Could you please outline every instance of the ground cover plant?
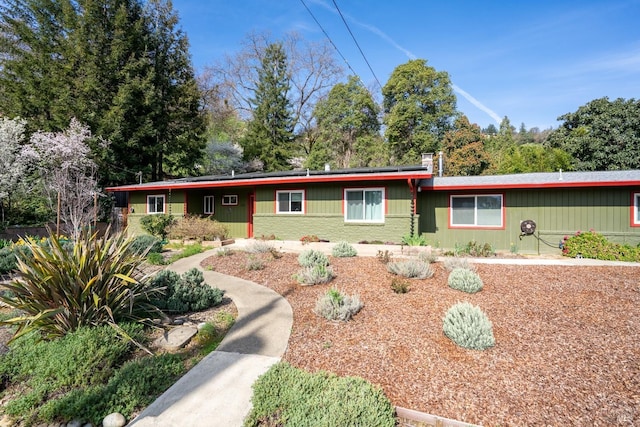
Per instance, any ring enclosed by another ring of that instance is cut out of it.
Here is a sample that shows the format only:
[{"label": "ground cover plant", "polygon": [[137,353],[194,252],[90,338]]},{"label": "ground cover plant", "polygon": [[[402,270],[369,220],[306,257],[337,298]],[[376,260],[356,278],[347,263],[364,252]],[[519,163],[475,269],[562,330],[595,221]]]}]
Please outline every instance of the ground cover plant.
[{"label": "ground cover plant", "polygon": [[360,378],[342,377],[326,372],[308,373],[282,362],[272,367],[253,384],[252,409],[244,423],[244,427],[273,426],[320,427],[348,426],[391,427],[395,426],[394,409],[381,390]]},{"label": "ground cover plant", "polygon": [[[488,265],[478,261],[470,265],[482,278],[484,286],[481,292],[466,295],[448,286],[447,257],[432,265],[434,273],[430,279],[410,279],[411,291],[402,295],[395,295],[389,286],[394,276],[377,257],[331,258],[331,264],[339,274],[330,284],[302,288],[291,275],[299,268],[296,254],[285,254],[259,271],[246,271],[244,264],[247,254],[237,252],[227,257],[213,256],[204,263],[218,272],[235,275],[268,286],[286,297],[294,312],[294,324],[284,359],[292,365],[310,372],[325,370],[344,376],[359,376],[381,387],[394,405],[481,425],[636,425],[639,418],[637,392],[640,388],[640,295],[637,267],[522,265]],[[448,309],[463,298],[485,312],[492,322],[496,345],[481,352],[460,347],[443,334],[443,319]],[[334,285],[344,294],[357,294],[367,303],[351,321],[334,325],[311,311],[318,298]]]}]

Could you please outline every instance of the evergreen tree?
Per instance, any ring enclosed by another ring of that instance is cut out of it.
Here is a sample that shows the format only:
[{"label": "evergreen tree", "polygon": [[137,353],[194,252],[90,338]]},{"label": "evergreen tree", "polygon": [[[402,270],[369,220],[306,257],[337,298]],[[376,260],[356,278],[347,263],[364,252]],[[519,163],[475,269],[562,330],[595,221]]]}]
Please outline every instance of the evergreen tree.
[{"label": "evergreen tree", "polygon": [[325,163],[329,163],[338,168],[370,166],[372,161],[372,151],[379,151],[370,148],[375,145],[380,150],[382,142],[379,136],[380,124],[378,120],[379,107],[374,101],[369,91],[363,87],[358,78],[351,76],[347,83],[339,83],[332,88],[327,98],[317,103],[314,114],[317,121],[318,135],[318,141],[311,152],[306,166],[315,169],[322,167]]},{"label": "evergreen tree", "polygon": [[265,171],[277,171],[286,170],[291,168],[289,160],[292,156],[293,128],[294,124],[288,95],[290,84],[285,53],[281,44],[276,43],[268,46],[258,72],[258,83],[252,102],[254,107],[253,116],[248,125],[247,133],[241,141],[245,159],[249,161],[260,160]]},{"label": "evergreen tree", "polygon": [[433,67],[428,66],[426,60],[416,59],[397,67],[392,73],[388,81],[383,88],[386,137],[390,146],[393,161],[397,164],[416,164],[420,162],[422,153],[436,152],[444,133],[451,128],[453,119],[457,116],[456,105],[456,98],[453,92],[448,73],[436,71]]},{"label": "evergreen tree", "polygon": [[482,174],[491,165],[491,157],[485,148],[484,139],[479,126],[475,124],[471,124],[466,116],[463,115],[455,121],[454,129],[445,134],[442,145],[442,150],[445,156],[445,162],[444,173],[448,175],[461,175],[465,176],[478,175]]}]

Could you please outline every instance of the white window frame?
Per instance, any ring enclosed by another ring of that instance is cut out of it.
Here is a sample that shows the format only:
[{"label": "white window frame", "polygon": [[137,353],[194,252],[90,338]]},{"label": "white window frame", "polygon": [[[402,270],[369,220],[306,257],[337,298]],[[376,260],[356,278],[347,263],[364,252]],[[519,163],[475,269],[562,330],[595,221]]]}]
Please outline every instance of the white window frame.
[{"label": "white window frame", "polygon": [[[277,190],[276,193],[276,198],[275,202],[276,206],[276,214],[293,215],[301,215],[305,214],[305,190]],[[302,198],[301,203],[301,207],[300,211],[291,211],[291,194],[301,194]],[[290,195],[289,196],[288,210],[284,211],[285,210],[280,210],[280,195],[285,193]]]},{"label": "white window frame", "polygon": [[238,195],[234,194],[230,194],[226,195],[223,195],[221,204],[224,206],[234,206],[238,205]]},{"label": "white window frame", "polygon": [[[166,209],[166,198],[164,194],[157,194],[153,195],[147,195],[146,200],[147,214],[164,214]],[[156,211],[156,209],[158,204],[157,200],[154,200],[153,204],[151,203],[151,199],[156,199],[162,199],[162,211]],[[153,210],[151,209],[153,206]]]},{"label": "white window frame", "polygon": [[[504,229],[504,215],[505,211],[504,202],[504,194],[498,193],[493,193],[491,194],[454,194],[450,195],[449,206],[449,228],[468,228],[491,229]],[[500,197],[500,225],[490,225],[478,224],[478,197]],[[453,200],[456,198],[474,198],[474,224],[456,224],[453,222],[454,218],[453,211]]]},{"label": "white window frame", "polygon": [[[380,224],[385,222],[386,210],[386,193],[384,187],[363,187],[359,188],[345,188],[343,193],[344,215],[344,221],[347,223],[365,223]],[[363,210],[363,218],[353,219],[348,218],[349,209],[348,208],[348,201],[347,194],[351,192],[362,192],[363,196],[363,206],[365,206]],[[366,193],[370,192],[381,192],[381,213],[380,218],[370,219],[366,219]]]},{"label": "white window frame", "polygon": [[203,213],[207,215],[213,215],[215,212],[215,196],[211,195],[205,195],[203,199]]},{"label": "white window frame", "polygon": [[633,200],[631,224],[633,226],[640,226],[640,192],[634,192],[633,195]]}]

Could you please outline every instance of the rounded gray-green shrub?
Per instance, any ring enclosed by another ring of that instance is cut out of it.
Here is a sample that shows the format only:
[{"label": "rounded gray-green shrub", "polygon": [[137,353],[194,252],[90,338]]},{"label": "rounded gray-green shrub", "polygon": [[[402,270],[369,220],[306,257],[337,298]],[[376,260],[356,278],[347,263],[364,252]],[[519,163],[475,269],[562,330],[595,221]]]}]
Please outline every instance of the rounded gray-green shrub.
[{"label": "rounded gray-green shrub", "polygon": [[138,254],[157,253],[161,253],[163,249],[162,241],[158,237],[146,234],[145,234],[134,237],[135,238],[131,244],[130,249],[133,253]]},{"label": "rounded gray-green shrub", "polygon": [[200,311],[220,304],[223,299],[224,292],[218,288],[214,288],[206,284],[202,272],[195,268],[193,268],[181,275],[169,270],[163,270],[159,272],[153,277],[152,282],[154,286],[164,289],[164,298],[152,301],[159,309],[169,311],[175,314],[179,314],[194,311]]},{"label": "rounded gray-green shrub", "polygon": [[308,285],[312,285],[323,284],[330,282],[335,276],[332,267],[321,264],[317,264],[305,267],[298,272],[294,277],[300,284]]},{"label": "rounded gray-green shrub", "polygon": [[345,241],[339,241],[332,249],[332,255],[335,257],[353,257],[357,255],[357,251],[352,245]]},{"label": "rounded gray-green shrub", "polygon": [[411,278],[424,279],[433,276],[433,271],[429,263],[413,258],[403,261],[395,262],[391,262],[387,264],[388,271],[396,275]]},{"label": "rounded gray-green shrub", "polygon": [[345,295],[335,288],[331,288],[322,296],[318,300],[314,309],[314,313],[329,320],[333,320],[348,321],[364,306],[358,295]]},{"label": "rounded gray-green shrub", "polygon": [[452,306],[447,312],[443,320],[443,328],[444,334],[458,345],[464,348],[476,350],[483,350],[495,346],[495,340],[492,329],[492,324],[485,313],[478,307],[466,302],[461,302]]},{"label": "rounded gray-green shrub", "polygon": [[450,273],[448,279],[448,284],[451,288],[469,293],[475,293],[483,289],[483,281],[476,272],[463,268],[455,268]]},{"label": "rounded gray-green shrub", "polygon": [[329,265],[329,260],[327,256],[323,253],[316,250],[310,249],[302,252],[298,257],[298,261],[301,266],[306,267],[311,267],[317,265],[322,265],[326,266]]}]

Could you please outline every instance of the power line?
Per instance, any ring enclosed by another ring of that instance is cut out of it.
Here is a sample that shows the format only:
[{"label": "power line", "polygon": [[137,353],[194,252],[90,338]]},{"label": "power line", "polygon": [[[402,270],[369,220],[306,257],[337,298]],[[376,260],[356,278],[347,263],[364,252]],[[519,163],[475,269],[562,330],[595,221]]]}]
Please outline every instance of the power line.
[{"label": "power line", "polygon": [[312,17],[323,33],[340,56],[350,70],[354,76],[358,76],[351,66],[347,60],[337,47],[331,38],[316,18],[312,12],[303,0],[300,0],[308,12]]},{"label": "power line", "polygon": [[361,54],[364,60],[371,72],[374,78],[378,84],[381,89],[382,86],[371,66],[363,51],[358,43],[347,22],[337,4],[335,0],[333,0],[333,3],[348,31]]}]

